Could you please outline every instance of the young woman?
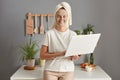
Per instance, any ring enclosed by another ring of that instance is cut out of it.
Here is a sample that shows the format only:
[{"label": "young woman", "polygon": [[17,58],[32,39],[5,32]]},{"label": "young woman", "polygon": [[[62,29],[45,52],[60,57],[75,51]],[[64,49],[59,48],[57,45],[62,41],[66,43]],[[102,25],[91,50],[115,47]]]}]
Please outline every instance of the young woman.
[{"label": "young woman", "polygon": [[78,59],[81,56],[75,55],[77,56],[64,57],[66,50],[69,44],[69,42],[72,36],[76,35],[77,34],[73,31],[69,29],[69,27],[72,23],[71,10],[71,8],[69,4],[65,2],[63,2],[61,3],[56,6],[55,15],[55,20],[54,24],[50,30],[45,34],[42,45],[41,49],[40,56],[41,59],[45,59],[46,61],[44,71],[44,80],[73,80],[74,78],[74,63],[73,61]]}]

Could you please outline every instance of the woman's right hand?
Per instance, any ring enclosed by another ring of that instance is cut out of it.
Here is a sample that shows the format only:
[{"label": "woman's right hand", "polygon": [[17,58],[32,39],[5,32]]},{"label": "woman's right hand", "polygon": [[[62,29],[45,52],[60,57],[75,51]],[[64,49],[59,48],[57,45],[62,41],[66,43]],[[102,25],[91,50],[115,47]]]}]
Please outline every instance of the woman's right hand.
[{"label": "woman's right hand", "polygon": [[64,56],[66,52],[67,51],[59,52],[53,52],[49,53],[48,50],[48,46],[42,45],[40,53],[40,58],[43,59],[53,59],[60,56]]},{"label": "woman's right hand", "polygon": [[66,50],[62,52],[62,56],[64,56],[66,52]]}]

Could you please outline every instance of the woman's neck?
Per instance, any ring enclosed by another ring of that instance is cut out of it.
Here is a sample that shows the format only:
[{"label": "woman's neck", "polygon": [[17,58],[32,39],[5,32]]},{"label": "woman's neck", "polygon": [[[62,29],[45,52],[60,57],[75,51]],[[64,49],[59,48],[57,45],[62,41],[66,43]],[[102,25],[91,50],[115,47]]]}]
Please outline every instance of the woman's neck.
[{"label": "woman's neck", "polygon": [[67,30],[69,28],[65,27],[57,27],[59,26],[55,27],[55,29],[61,32],[63,32]]}]

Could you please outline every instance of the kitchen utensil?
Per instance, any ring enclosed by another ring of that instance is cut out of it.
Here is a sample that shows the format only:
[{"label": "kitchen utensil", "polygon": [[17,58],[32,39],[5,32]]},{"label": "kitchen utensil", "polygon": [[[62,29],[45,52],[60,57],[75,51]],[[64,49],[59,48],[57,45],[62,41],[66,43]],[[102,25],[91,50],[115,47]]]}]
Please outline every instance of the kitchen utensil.
[{"label": "kitchen utensil", "polygon": [[49,14],[47,14],[46,18],[47,26],[47,30],[49,30]]},{"label": "kitchen utensil", "polygon": [[35,15],[35,24],[34,33],[38,33],[37,21],[37,15]]},{"label": "kitchen utensil", "polygon": [[41,23],[40,28],[40,34],[44,34],[44,30],[43,19],[43,15],[41,13],[41,21],[40,25]]},{"label": "kitchen utensil", "polygon": [[33,35],[33,19],[31,13],[29,13],[27,14],[28,18],[27,20],[26,18],[26,35]]}]

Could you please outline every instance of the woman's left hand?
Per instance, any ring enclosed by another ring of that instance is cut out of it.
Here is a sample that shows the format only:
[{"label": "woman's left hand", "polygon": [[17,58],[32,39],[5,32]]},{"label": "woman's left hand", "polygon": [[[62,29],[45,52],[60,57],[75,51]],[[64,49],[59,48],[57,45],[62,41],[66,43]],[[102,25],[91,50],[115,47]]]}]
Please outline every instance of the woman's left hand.
[{"label": "woman's left hand", "polygon": [[74,61],[78,60],[81,55],[77,55],[73,56],[70,56],[70,60]]}]

